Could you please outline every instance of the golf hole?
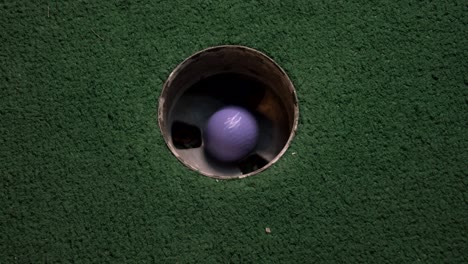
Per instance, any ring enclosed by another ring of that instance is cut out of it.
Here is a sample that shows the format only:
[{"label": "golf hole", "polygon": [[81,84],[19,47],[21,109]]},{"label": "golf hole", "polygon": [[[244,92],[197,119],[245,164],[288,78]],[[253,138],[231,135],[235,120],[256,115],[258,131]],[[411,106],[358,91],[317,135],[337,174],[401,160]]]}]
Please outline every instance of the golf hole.
[{"label": "golf hole", "polygon": [[[241,46],[228,45],[209,48],[201,51],[189,57],[176,67],[165,83],[159,100],[158,115],[158,120],[161,131],[168,148],[182,164],[207,176],[222,179],[242,178],[256,174],[266,169],[276,162],[285,152],[294,136],[298,121],[299,114],[295,89],[287,74],[271,59],[264,54],[253,49]],[[210,156],[204,148],[203,135],[206,124],[209,119],[216,111],[230,105],[239,106],[249,111],[256,119],[258,126],[258,142],[251,152],[243,158],[235,162],[221,162]]]}]

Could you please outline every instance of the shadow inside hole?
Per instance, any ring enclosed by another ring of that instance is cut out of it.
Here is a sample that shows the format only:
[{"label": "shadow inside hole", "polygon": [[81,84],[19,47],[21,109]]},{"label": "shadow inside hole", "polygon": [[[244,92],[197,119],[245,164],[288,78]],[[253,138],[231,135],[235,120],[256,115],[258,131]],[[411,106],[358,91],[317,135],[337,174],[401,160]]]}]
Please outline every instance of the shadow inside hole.
[{"label": "shadow inside hole", "polygon": [[269,162],[257,154],[253,154],[242,160],[238,163],[238,166],[242,173],[243,174],[247,174],[255,171],[260,169],[269,163]]},{"label": "shadow inside hole", "polygon": [[[283,139],[287,140],[287,135],[283,131],[282,125],[284,112],[278,111],[281,107],[280,101],[267,85],[255,78],[244,74],[229,72],[203,78],[187,89],[179,98],[172,110],[169,120],[174,120],[171,124],[171,130],[172,142],[176,149],[194,149],[194,152],[183,152],[190,155],[186,156],[186,162],[196,162],[205,171],[214,171],[221,175],[230,175],[249,174],[265,167],[280,150],[283,146]],[[259,127],[259,139],[256,147],[250,155],[237,162],[221,162],[204,150],[197,151],[203,144],[202,134],[207,122],[212,115],[221,108],[230,105],[241,106],[251,112],[257,120]]]},{"label": "shadow inside hole", "polygon": [[267,89],[266,85],[254,78],[244,74],[234,73],[221,73],[203,79],[196,83],[188,89],[187,94],[192,94],[209,96],[218,100],[225,105],[237,105],[252,111],[257,107],[264,97]]},{"label": "shadow inside hole", "polygon": [[195,126],[179,121],[175,121],[172,125],[171,131],[173,144],[176,148],[181,149],[185,149],[198,148],[202,145],[202,141],[201,132],[199,128]]}]

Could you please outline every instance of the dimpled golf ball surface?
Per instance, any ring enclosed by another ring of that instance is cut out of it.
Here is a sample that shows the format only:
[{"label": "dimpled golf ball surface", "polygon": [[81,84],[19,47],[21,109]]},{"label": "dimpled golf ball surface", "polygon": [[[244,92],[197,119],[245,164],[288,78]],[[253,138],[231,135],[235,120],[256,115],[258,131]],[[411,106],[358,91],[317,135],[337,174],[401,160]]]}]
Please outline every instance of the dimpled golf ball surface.
[{"label": "dimpled golf ball surface", "polygon": [[210,118],[204,132],[204,148],[216,159],[223,162],[234,162],[243,158],[253,150],[256,145],[258,137],[258,125],[253,115],[243,108],[234,106],[230,106],[221,109],[213,114]]}]

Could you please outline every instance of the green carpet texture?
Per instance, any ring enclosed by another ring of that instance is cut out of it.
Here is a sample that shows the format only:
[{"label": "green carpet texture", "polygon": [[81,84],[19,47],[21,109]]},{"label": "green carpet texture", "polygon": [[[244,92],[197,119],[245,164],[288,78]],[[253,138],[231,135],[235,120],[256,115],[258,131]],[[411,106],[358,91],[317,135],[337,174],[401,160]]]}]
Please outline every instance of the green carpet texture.
[{"label": "green carpet texture", "polygon": [[[140,0],[92,1],[3,1],[0,7],[0,263],[468,263],[468,3],[462,0],[421,1],[417,0],[386,1],[382,0],[224,1],[197,0],[149,1]],[[296,87],[300,111],[298,131],[289,149],[279,161],[264,172],[241,180],[218,181],[187,169],[168,151],[157,123],[157,107],[163,84],[171,72],[182,60],[201,49],[222,44],[246,45],[266,53],[285,69]]]}]

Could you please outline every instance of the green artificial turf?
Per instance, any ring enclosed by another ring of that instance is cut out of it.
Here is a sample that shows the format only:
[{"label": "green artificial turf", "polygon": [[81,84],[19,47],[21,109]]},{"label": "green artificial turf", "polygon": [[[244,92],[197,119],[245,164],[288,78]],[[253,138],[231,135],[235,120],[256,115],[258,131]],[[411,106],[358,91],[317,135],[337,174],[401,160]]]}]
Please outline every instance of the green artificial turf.
[{"label": "green artificial turf", "polygon": [[[136,1],[1,1],[0,11],[0,263],[230,263],[364,263],[468,263],[468,197],[468,6],[466,1],[319,1]],[[289,74],[297,89],[300,111],[298,132],[290,148],[280,161],[263,173],[243,180],[217,181],[188,170],[167,150],[157,124],[157,102],[163,83],[173,68],[189,55],[204,48],[221,44],[240,44],[261,50],[276,60]]]}]

